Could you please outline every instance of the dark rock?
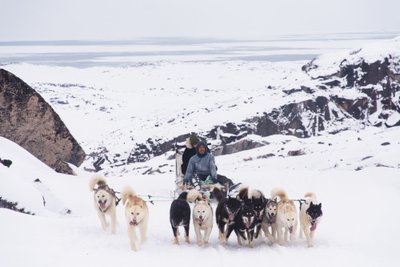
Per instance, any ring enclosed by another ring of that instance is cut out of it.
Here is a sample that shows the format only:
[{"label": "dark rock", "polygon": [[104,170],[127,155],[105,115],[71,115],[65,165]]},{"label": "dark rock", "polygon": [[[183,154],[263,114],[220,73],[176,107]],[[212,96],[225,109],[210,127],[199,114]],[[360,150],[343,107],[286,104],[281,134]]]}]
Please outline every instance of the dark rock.
[{"label": "dark rock", "polygon": [[299,149],[299,150],[288,151],[288,156],[296,156],[305,155],[305,152],[303,150]]},{"label": "dark rock", "polygon": [[363,161],[371,158],[374,156],[367,156],[363,158],[360,160]]},{"label": "dark rock", "polygon": [[255,148],[260,147],[265,145],[265,144],[253,141],[253,140],[244,139],[237,142],[225,145],[221,147],[219,147],[212,151],[214,156],[230,154]]},{"label": "dark rock", "polygon": [[384,146],[390,145],[390,142],[385,142],[380,145]]},{"label": "dark rock", "polygon": [[12,164],[12,161],[8,159],[1,159],[0,157],[0,163],[9,168]]},{"label": "dark rock", "polygon": [[31,215],[35,215],[35,214],[31,212],[26,210],[23,208],[18,208],[18,203],[16,202],[11,202],[4,199],[0,196],[0,208],[4,208],[19,212]]},{"label": "dark rock", "polygon": [[53,169],[64,173],[73,174],[72,170],[65,162],[78,166],[83,162],[85,155],[83,150],[74,138],[58,115],[44,99],[32,88],[16,76],[0,68],[0,135],[16,143],[24,148]]},{"label": "dark rock", "polygon": [[258,156],[257,159],[262,159],[260,158],[264,159],[276,156],[276,155],[272,153],[269,153],[265,155]]}]

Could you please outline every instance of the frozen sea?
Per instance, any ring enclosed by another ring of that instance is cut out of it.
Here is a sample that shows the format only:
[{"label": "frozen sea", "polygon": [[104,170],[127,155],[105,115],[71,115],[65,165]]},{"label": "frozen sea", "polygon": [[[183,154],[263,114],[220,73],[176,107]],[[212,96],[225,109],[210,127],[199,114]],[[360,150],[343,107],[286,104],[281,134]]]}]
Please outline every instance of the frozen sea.
[{"label": "frozen sea", "polygon": [[130,40],[108,41],[104,40],[92,41],[77,40],[59,41],[16,41],[0,42],[0,65],[6,65],[24,63],[43,65],[64,66],[83,68],[98,66],[127,67],[141,66],[156,61],[190,62],[209,61],[267,61],[272,62],[310,60],[316,56],[324,53],[361,46],[366,43],[382,39],[392,39],[400,33],[340,33],[338,34],[305,34],[274,36],[261,40],[208,39],[182,38],[150,38]]}]

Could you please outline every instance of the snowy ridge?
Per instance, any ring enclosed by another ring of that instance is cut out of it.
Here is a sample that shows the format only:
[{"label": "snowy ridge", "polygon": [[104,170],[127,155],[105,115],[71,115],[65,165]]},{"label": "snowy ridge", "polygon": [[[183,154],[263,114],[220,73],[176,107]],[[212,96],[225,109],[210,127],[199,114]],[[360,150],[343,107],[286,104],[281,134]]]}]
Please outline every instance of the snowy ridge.
[{"label": "snowy ridge", "polygon": [[[373,42],[360,48],[324,54],[321,55],[312,61],[313,68],[307,72],[314,78],[333,75],[339,72],[341,66],[346,65],[357,65],[364,61],[365,62],[370,64],[379,60],[382,61],[386,58],[389,57],[394,63],[399,61],[400,55],[400,36],[390,40]],[[400,70],[397,65],[392,65],[393,71],[398,73]]]}]

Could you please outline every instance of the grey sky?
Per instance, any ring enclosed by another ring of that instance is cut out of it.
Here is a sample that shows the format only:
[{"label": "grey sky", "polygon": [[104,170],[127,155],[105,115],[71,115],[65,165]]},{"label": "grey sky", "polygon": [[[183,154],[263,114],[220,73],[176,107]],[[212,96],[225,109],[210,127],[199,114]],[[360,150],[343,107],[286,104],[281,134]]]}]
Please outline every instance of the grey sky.
[{"label": "grey sky", "polygon": [[400,9],[400,0],[273,0],[116,0],[0,0],[0,41],[31,40],[52,40],[131,39],[143,37],[203,37],[226,38],[261,38],[279,34],[358,32],[400,32],[400,17],[397,13]]}]

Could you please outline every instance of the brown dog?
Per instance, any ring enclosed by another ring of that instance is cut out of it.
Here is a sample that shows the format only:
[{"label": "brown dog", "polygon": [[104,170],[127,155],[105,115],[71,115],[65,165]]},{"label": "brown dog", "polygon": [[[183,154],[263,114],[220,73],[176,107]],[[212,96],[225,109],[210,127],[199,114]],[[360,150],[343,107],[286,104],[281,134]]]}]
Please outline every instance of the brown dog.
[{"label": "brown dog", "polygon": [[125,215],[128,227],[128,236],[130,240],[131,249],[135,251],[137,250],[136,243],[137,239],[135,229],[139,228],[141,239],[141,245],[145,242],[147,238],[147,228],[148,224],[149,216],[148,208],[146,202],[135,194],[131,187],[126,186],[122,192],[122,202],[125,208]]}]

